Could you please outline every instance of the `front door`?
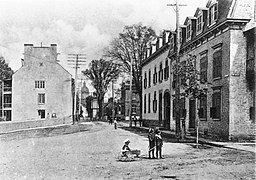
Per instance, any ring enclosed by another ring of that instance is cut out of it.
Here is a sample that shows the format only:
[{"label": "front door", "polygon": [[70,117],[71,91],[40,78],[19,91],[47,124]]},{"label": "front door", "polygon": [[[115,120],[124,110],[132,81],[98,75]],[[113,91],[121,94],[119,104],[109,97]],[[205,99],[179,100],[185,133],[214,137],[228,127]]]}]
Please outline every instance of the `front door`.
[{"label": "front door", "polygon": [[166,129],[170,129],[170,95],[167,91],[164,95],[164,126]]},{"label": "front door", "polygon": [[190,99],[189,102],[189,128],[191,129],[195,129],[195,114],[196,116],[195,112],[196,114],[195,109],[196,111],[195,106],[195,100]]}]

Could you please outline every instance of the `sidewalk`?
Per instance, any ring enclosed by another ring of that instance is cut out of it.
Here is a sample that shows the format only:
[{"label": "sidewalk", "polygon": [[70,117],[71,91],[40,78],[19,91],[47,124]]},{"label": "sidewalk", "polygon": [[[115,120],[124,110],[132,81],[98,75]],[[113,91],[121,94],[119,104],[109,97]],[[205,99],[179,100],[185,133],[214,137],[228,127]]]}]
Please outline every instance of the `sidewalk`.
[{"label": "sidewalk", "polygon": [[70,134],[79,132],[86,131],[92,128],[93,124],[94,123],[88,122],[80,122],[82,123],[71,125],[73,124],[65,124],[52,126],[42,127],[33,128],[23,129],[11,131],[5,133],[1,133],[0,136],[0,141],[5,140],[17,140],[26,138],[45,137],[53,136],[58,135]]},{"label": "sidewalk", "polygon": [[[255,141],[254,143],[245,143],[227,142],[218,142],[203,138],[200,137],[198,140],[200,144],[206,144],[212,146],[227,148],[239,150],[251,152],[256,153],[255,145]],[[175,132],[170,131],[166,130],[161,130],[163,136],[168,138],[176,138],[175,136]],[[185,142],[196,142],[196,137],[194,136],[188,136],[187,134]],[[139,127],[139,125],[138,125],[135,127],[133,123],[133,128],[138,128],[143,130],[148,131],[149,128],[147,127]],[[119,125],[124,126],[129,126],[129,121],[126,122],[122,121],[123,122],[118,122]]]}]

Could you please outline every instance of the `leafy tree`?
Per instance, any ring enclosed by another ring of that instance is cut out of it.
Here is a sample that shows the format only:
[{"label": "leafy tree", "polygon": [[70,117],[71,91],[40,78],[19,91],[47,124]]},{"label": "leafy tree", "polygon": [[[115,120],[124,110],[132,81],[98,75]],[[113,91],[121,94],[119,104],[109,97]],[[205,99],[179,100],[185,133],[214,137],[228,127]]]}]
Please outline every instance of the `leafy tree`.
[{"label": "leafy tree", "polygon": [[[147,49],[147,44],[153,40],[156,36],[155,32],[154,31],[151,27],[143,26],[140,24],[135,24],[137,25],[125,26],[123,30],[123,33],[118,34],[120,35],[112,41],[109,48],[107,49],[105,54],[109,57],[114,60],[117,60],[118,63],[122,65],[122,71],[127,74],[130,73],[131,67],[131,61],[133,60],[132,70],[133,82],[134,82],[138,92],[139,92],[140,98],[140,102],[142,102],[142,68],[141,66],[142,60],[146,58],[145,53]],[[142,109],[142,103],[140,103],[141,108],[139,109]]]},{"label": "leafy tree", "polygon": [[14,72],[13,71],[8,65],[5,60],[4,57],[0,57],[0,80],[9,79],[11,78]]},{"label": "leafy tree", "polygon": [[[181,62],[173,67],[174,69],[174,74],[175,76],[180,78],[180,84],[182,88],[184,91],[184,95],[185,97],[194,98],[196,101],[195,107],[197,107],[197,104],[198,100],[207,95],[208,90],[210,83],[209,83],[201,77],[201,73],[197,70],[196,65],[196,57],[197,56],[188,54],[186,60]],[[197,110],[196,116],[197,128],[197,144],[198,142],[198,135],[199,125],[198,108]],[[181,107],[177,104],[177,109]],[[180,109],[176,110],[180,113]],[[183,131],[184,129],[186,127],[183,127]]]},{"label": "leafy tree", "polygon": [[94,87],[96,91],[95,91],[99,107],[99,119],[101,120],[103,116],[103,103],[105,94],[108,89],[109,85],[112,80],[116,80],[119,76],[120,72],[120,65],[117,64],[112,61],[104,60],[105,59],[100,59],[98,60],[91,60],[93,61],[89,64],[89,68],[84,71],[83,70],[83,74],[89,78],[92,82],[92,86]]}]

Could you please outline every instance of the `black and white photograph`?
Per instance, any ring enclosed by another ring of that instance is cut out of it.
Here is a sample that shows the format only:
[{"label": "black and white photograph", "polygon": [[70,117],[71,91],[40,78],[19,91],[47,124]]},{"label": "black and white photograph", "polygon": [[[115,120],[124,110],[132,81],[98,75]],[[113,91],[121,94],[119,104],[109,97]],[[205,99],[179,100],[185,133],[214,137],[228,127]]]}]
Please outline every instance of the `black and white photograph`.
[{"label": "black and white photograph", "polygon": [[255,145],[256,126],[255,121],[256,107],[256,0],[0,0],[0,180],[7,180],[167,180],[256,180],[256,150]]}]

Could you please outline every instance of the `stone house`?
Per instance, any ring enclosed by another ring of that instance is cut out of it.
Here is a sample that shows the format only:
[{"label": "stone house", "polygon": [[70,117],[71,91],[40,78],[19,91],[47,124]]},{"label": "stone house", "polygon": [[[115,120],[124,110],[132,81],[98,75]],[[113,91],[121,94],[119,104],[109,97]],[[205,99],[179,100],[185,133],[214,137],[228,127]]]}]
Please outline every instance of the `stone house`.
[{"label": "stone house", "polygon": [[72,115],[72,103],[71,80],[71,74],[62,67],[57,61],[57,45],[52,43],[50,47],[36,47],[31,44],[24,44],[24,59],[22,62],[22,67],[15,72],[12,78],[12,121],[17,122],[17,121],[38,120],[42,120],[52,118],[62,118],[67,117]]},{"label": "stone house", "polygon": [[[209,0],[206,7],[198,8],[193,17],[187,17],[183,25],[180,26],[181,31],[180,36],[181,47],[180,52],[180,62],[186,60],[188,54],[196,55],[196,67],[200,71],[201,77],[211,83],[208,94],[205,98],[201,98],[196,108],[195,105],[195,99],[183,97],[181,95],[180,104],[181,109],[187,109],[181,115],[181,120],[184,119],[186,131],[191,132],[195,130],[196,126],[195,114],[200,108],[200,125],[199,130],[200,134],[222,138],[228,140],[234,140],[238,138],[247,138],[254,137],[255,133],[255,28],[246,31],[246,27],[254,21],[254,0]],[[143,74],[143,117],[145,124],[149,126],[154,125],[164,127],[171,130],[175,130],[175,115],[174,111],[175,103],[174,97],[175,93],[175,78],[172,72],[172,68],[176,62],[176,45],[175,41],[177,33],[169,31],[164,31],[162,35],[151,45],[146,53],[146,58],[143,62],[142,68]]]}]

